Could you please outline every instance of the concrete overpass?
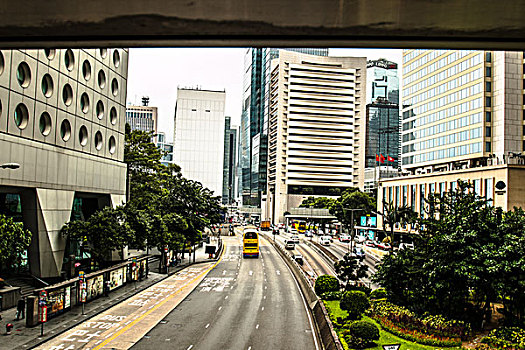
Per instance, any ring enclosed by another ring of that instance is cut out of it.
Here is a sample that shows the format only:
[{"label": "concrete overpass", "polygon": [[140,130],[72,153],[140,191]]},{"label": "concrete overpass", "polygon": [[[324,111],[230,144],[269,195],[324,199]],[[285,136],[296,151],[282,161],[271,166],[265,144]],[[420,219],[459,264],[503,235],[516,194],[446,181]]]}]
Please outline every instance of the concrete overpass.
[{"label": "concrete overpass", "polygon": [[262,2],[255,0],[190,0],[180,1],[158,0],[93,0],[86,2],[56,0],[44,1],[22,0],[16,1],[0,0],[0,41],[3,48],[53,47],[81,47],[104,46],[116,47],[183,46],[260,46],[283,47],[291,46],[312,47],[410,47],[433,48],[525,49],[525,1],[456,0],[269,0]]}]

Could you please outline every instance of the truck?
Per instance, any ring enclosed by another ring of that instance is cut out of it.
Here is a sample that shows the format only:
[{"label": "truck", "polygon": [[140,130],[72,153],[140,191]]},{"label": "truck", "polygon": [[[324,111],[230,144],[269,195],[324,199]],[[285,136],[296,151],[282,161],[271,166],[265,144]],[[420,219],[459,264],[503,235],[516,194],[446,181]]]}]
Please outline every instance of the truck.
[{"label": "truck", "polygon": [[270,221],[261,221],[260,228],[260,229],[264,231],[269,231],[270,229],[270,225],[271,227]]}]

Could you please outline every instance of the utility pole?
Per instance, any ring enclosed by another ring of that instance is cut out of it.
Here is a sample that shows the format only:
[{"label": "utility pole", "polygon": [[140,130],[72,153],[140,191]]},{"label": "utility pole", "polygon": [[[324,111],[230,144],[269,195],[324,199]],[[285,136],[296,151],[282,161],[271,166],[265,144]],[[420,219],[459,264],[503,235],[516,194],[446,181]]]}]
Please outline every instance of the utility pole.
[{"label": "utility pole", "polygon": [[350,250],[353,251],[354,240],[355,236],[354,227],[354,211],[363,211],[363,209],[362,209],[343,208],[342,208],[344,213],[345,219],[346,217],[346,213],[347,211],[351,211],[351,220],[350,224],[351,232],[351,237]]}]

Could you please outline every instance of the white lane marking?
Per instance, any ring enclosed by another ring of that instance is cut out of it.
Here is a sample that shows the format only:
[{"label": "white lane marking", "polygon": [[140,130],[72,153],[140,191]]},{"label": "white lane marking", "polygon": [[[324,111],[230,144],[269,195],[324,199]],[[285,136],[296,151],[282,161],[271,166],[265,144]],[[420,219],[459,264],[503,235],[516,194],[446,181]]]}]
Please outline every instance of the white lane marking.
[{"label": "white lane marking", "polygon": [[189,350],[193,348],[193,345],[191,345],[186,349]]},{"label": "white lane marking", "polygon": [[259,328],[259,324],[257,324],[256,327],[257,330]]},{"label": "white lane marking", "polygon": [[228,299],[229,296],[225,296],[225,300]]},{"label": "white lane marking", "polygon": [[248,348],[247,350],[251,350],[251,346],[249,347]]},{"label": "white lane marking", "polygon": [[206,328],[208,328],[210,326],[209,322],[205,327]]},{"label": "white lane marking", "polygon": [[225,269],[222,274],[225,275],[227,271]]},{"label": "white lane marking", "polygon": [[266,296],[264,296],[263,299],[266,299]]},{"label": "white lane marking", "polygon": [[218,309],[219,312],[222,308],[222,307],[221,305]]},{"label": "white lane marking", "polygon": [[264,289],[267,289],[267,286],[265,286]]},{"label": "white lane marking", "polygon": [[253,271],[250,270],[249,273],[250,276],[253,275]]},{"label": "white lane marking", "polygon": [[278,270],[276,270],[277,275],[280,275],[280,271]]},{"label": "white lane marking", "polygon": [[262,306],[261,311],[264,311],[264,307],[263,308]]}]

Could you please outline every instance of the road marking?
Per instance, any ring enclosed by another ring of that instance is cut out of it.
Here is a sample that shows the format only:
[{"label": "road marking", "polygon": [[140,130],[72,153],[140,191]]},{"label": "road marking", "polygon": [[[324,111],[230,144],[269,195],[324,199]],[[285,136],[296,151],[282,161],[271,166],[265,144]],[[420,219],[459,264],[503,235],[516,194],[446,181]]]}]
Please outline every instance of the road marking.
[{"label": "road marking", "polygon": [[225,275],[227,271],[225,269],[222,274]]},{"label": "road marking", "polygon": [[251,346],[249,347],[248,348],[247,350],[251,350]]},{"label": "road marking", "polygon": [[266,299],[266,296],[264,296],[263,299]]},{"label": "road marking", "polygon": [[193,345],[191,345],[186,349],[189,350],[193,348]]},{"label": "road marking", "polygon": [[219,312],[222,308],[222,306],[221,306],[218,308]]},{"label": "road marking", "polygon": [[250,276],[253,275],[253,271],[250,270],[249,273]]},{"label": "road marking", "polygon": [[280,275],[280,271],[278,270],[276,270],[277,275]]},{"label": "road marking", "polygon": [[256,327],[257,330],[259,328],[259,324],[257,324]]},{"label": "road marking", "polygon": [[170,338],[166,338],[165,341],[170,341]]},{"label": "road marking", "polygon": [[209,323],[205,326],[206,330],[210,325]]},{"label": "road marking", "polygon": [[229,296],[225,296],[225,300],[228,299]]},{"label": "road marking", "polygon": [[264,307],[263,308],[262,306],[261,311],[264,311]]}]

